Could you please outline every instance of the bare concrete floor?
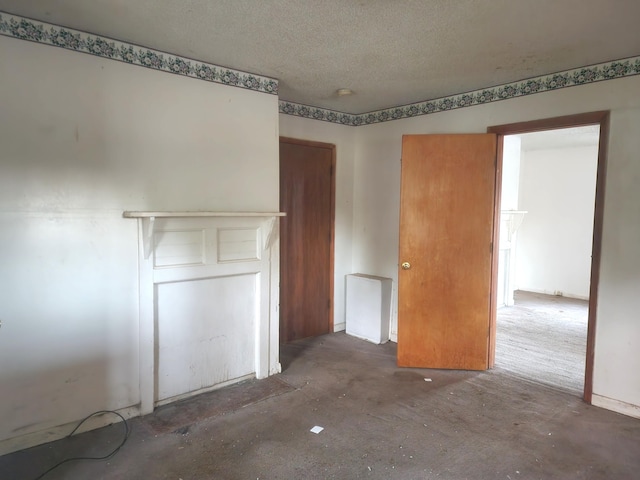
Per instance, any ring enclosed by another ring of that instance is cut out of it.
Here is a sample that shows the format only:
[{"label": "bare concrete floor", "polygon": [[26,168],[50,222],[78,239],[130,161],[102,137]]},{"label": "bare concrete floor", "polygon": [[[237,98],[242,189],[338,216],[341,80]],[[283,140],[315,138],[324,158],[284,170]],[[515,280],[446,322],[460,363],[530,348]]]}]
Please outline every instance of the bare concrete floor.
[{"label": "bare concrete floor", "polygon": [[[271,379],[250,382],[211,393],[130,422],[132,431],[128,442],[116,456],[107,461],[65,464],[44,479],[184,479],[492,479],[636,479],[640,471],[640,421],[584,404],[577,396],[527,381],[499,368],[486,372],[463,372],[396,368],[394,344],[374,345],[340,333],[286,345],[282,352],[284,373]],[[121,424],[0,457],[0,479],[32,479],[58,461],[69,456],[107,453],[120,440]],[[325,428],[317,435],[308,430],[317,425]]]}]

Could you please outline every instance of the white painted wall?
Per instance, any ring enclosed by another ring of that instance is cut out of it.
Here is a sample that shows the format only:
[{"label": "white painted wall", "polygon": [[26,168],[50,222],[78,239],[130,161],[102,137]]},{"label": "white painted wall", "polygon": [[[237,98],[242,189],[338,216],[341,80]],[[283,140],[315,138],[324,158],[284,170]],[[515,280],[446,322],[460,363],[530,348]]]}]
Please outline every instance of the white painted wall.
[{"label": "white painted wall", "polygon": [[122,218],[122,210],[193,210],[274,211],[278,209],[278,97],[199,81],[15,39],[0,37],[0,246],[0,384],[3,390],[0,405],[0,439],[22,438],[39,431],[73,422],[96,410],[135,407],[140,402],[139,377],[138,233],[136,220]]},{"label": "white painted wall", "polygon": [[515,135],[504,136],[503,149],[502,187],[501,194],[501,210],[519,210],[519,190],[521,167],[521,158],[522,154],[521,147],[522,142],[519,136]]},{"label": "white painted wall", "polygon": [[518,289],[527,291],[585,299],[589,297],[591,257],[598,147],[594,145],[566,148],[523,150],[521,165],[520,188],[520,208],[528,212],[518,234],[518,245],[516,264],[516,281]]},{"label": "white painted wall", "polygon": [[[515,273],[515,258],[517,247],[517,232],[512,229],[517,226],[519,221],[519,216],[501,212],[501,219],[499,245],[499,254],[497,288],[497,307],[514,305]],[[521,138],[516,135],[509,135],[504,137],[503,144],[503,158],[501,192],[501,211],[518,211],[519,184],[521,155]]]},{"label": "white painted wall", "polygon": [[632,415],[640,418],[640,358],[640,281],[640,197],[640,162],[637,157],[640,150],[640,109],[638,105],[640,101],[640,79],[636,78],[635,88],[630,92],[621,85],[621,96],[627,96],[627,102],[612,113],[609,143],[609,155],[602,243],[603,247],[598,300],[598,322],[596,328],[594,383],[594,404]]},{"label": "white painted wall", "polygon": [[[640,355],[636,346],[640,343],[640,323],[637,318],[640,307],[640,223],[640,191],[637,187],[640,181],[640,164],[637,160],[637,153],[640,149],[640,76],[575,87],[463,109],[356,128],[357,149],[354,170],[354,213],[353,270],[392,278],[397,286],[401,138],[403,134],[446,133],[482,133],[489,126],[599,110],[611,110],[611,127],[608,172],[606,187],[600,292],[598,299],[598,323],[595,350],[594,403],[602,405],[601,397],[613,399],[607,406],[628,413],[640,405]],[[397,324],[397,299],[394,299],[393,331]]]},{"label": "white painted wall", "polygon": [[334,331],[345,330],[345,276],[353,272],[351,268],[352,259],[353,199],[354,169],[355,147],[355,134],[358,127],[352,127],[281,114],[279,127],[281,136],[299,139],[329,143],[336,145],[336,189],[335,222],[334,281]]},{"label": "white painted wall", "polygon": [[[391,341],[397,341],[397,287],[399,216],[400,198],[399,194],[401,149],[401,137],[403,133],[396,129],[396,123],[403,120],[368,127],[356,127],[356,154],[354,170],[353,202],[354,206],[353,239],[352,252],[353,256],[352,271],[392,279],[392,313],[390,335]],[[374,130],[382,132],[382,137],[376,137]]]}]

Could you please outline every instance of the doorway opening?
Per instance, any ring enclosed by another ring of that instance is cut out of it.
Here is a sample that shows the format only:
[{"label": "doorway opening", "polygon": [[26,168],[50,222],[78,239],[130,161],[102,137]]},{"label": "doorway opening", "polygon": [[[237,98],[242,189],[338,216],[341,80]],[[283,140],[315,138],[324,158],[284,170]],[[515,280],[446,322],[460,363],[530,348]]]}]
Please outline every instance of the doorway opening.
[{"label": "doorway opening", "polygon": [[588,318],[589,283],[598,156],[599,124],[578,127],[504,136],[503,149],[497,302],[496,366],[523,378],[581,395],[584,388],[584,375]]},{"label": "doorway opening", "polygon": [[[608,112],[589,113],[490,128],[489,132],[497,133],[499,149],[496,176],[496,200],[495,225],[500,234],[500,248],[494,248],[493,286],[492,297],[493,307],[497,309],[495,334],[491,339],[496,364],[528,379],[578,393],[582,391],[585,402],[591,403],[595,331],[606,164],[606,143],[608,135]],[[517,150],[521,156],[515,161],[509,157]]]}]

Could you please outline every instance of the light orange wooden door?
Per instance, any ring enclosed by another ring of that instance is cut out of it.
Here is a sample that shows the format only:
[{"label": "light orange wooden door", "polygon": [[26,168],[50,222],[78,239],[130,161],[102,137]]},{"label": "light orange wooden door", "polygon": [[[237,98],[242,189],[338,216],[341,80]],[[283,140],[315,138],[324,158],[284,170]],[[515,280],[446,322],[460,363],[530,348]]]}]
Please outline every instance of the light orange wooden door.
[{"label": "light orange wooden door", "polygon": [[334,180],[335,146],[328,144],[280,138],[280,210],[288,214],[281,219],[280,236],[280,341],[284,343],[303,338],[329,333],[332,327]]},{"label": "light orange wooden door", "polygon": [[408,135],[403,137],[402,155],[398,306],[398,365],[410,367],[479,370],[488,369],[490,314],[491,275],[496,155],[496,134],[471,134],[467,135]]}]

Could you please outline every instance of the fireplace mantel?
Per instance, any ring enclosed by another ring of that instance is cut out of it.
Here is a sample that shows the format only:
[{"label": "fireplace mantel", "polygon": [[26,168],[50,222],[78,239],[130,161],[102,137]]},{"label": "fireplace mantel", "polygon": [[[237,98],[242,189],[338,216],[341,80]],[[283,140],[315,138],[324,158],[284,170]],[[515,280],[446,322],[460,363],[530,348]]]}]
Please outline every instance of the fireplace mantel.
[{"label": "fireplace mantel", "polygon": [[175,211],[124,211],[122,217],[136,220],[138,228],[138,269],[140,318],[139,333],[140,381],[140,409],[143,414],[151,413],[155,407],[249,378],[264,378],[280,371],[278,327],[279,271],[279,225],[283,212]]},{"label": "fireplace mantel", "polygon": [[177,218],[200,217],[263,217],[271,219],[271,224],[265,239],[265,247],[270,246],[274,236],[274,231],[276,224],[276,218],[286,216],[286,212],[240,212],[218,211],[123,211],[123,218],[136,218],[142,220],[143,244],[144,258],[148,259],[152,251],[152,242],[156,218]]},{"label": "fireplace mantel", "polygon": [[140,218],[163,217],[279,217],[286,216],[286,213],[282,212],[241,212],[207,211],[123,211],[123,217],[128,218]]}]

